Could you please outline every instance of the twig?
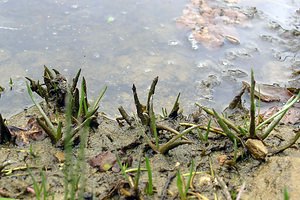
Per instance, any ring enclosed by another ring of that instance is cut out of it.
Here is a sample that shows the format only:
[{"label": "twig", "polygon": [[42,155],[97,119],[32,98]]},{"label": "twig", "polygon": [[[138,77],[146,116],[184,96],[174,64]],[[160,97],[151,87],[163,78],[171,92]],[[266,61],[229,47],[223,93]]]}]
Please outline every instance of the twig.
[{"label": "twig", "polygon": [[217,181],[220,185],[223,190],[222,190],[226,200],[232,200],[229,190],[226,184],[221,177],[217,176],[216,177]]},{"label": "twig", "polygon": [[[168,131],[176,135],[177,135],[181,134],[176,130],[172,128],[161,124],[158,124],[156,125],[157,129],[164,130]],[[184,135],[182,138],[188,140],[188,137],[187,139]]]},{"label": "twig", "polygon": [[133,117],[130,117],[122,106],[121,105],[118,109],[122,117],[121,119],[123,119],[127,122],[130,127],[132,127],[132,122],[134,121]]},{"label": "twig", "polygon": [[228,107],[228,108],[232,110],[233,109],[238,108],[236,107],[241,106],[242,102],[241,98],[244,93],[245,93],[246,87],[244,86],[243,85],[242,89],[234,98],[230,103]]},{"label": "twig", "polygon": [[[211,132],[225,136],[227,135],[220,129],[215,127],[210,127],[209,130]],[[194,126],[195,124],[188,123],[182,122],[184,123],[180,123],[180,125],[185,126]],[[204,130],[208,131],[207,130],[207,127],[205,126],[201,126],[201,125],[197,128]]]},{"label": "twig", "polygon": [[[193,126],[185,130],[178,135],[177,135],[171,139],[166,143],[164,145],[163,144],[159,150],[162,153],[160,154],[164,154],[169,150],[179,145],[181,145],[175,141],[180,138],[194,129],[199,127],[199,125],[195,125],[197,126]],[[189,142],[187,141],[181,141],[184,142]]]},{"label": "twig", "polygon": [[240,200],[243,192],[244,192],[244,191],[246,184],[244,181],[240,189],[236,198],[236,200]]}]

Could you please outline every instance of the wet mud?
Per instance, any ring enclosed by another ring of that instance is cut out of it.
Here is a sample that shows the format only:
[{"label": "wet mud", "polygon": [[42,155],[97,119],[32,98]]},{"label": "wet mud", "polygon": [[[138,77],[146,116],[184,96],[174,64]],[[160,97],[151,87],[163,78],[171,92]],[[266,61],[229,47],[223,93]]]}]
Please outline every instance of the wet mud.
[{"label": "wet mud", "polygon": [[[188,174],[191,160],[194,160],[196,173],[193,178],[190,191],[198,195],[198,199],[214,199],[214,194],[220,199],[229,199],[228,195],[234,197],[241,191],[241,199],[281,199],[286,187],[292,199],[299,195],[299,172],[298,168],[300,152],[298,143],[276,156],[267,157],[265,161],[254,160],[250,155],[240,158],[234,166],[228,162],[233,155],[232,143],[226,137],[211,133],[207,142],[201,141],[195,131],[186,136],[193,143],[179,146],[171,150],[165,155],[155,153],[148,145],[141,128],[132,128],[126,125],[121,127],[117,121],[102,115],[97,118],[100,124],[97,129],[89,133],[85,157],[85,166],[84,173],[87,183],[85,189],[86,195],[92,195],[94,199],[125,199],[120,191],[124,185],[125,180],[120,171],[113,168],[103,171],[90,165],[90,160],[99,154],[109,152],[113,155],[119,155],[121,160],[130,160],[129,168],[136,168],[142,155],[148,155],[152,168],[155,191],[153,196],[144,196],[145,199],[179,199],[175,176],[178,169],[184,174]],[[1,163],[12,163],[2,168],[0,182],[0,196],[21,199],[35,199],[32,189],[34,184],[29,172],[39,181],[41,181],[40,171],[43,170],[47,179],[47,189],[49,193],[54,195],[54,199],[63,199],[64,191],[64,175],[63,170],[64,156],[63,150],[54,146],[47,136],[45,139],[34,141],[24,146],[1,145]],[[280,125],[266,142],[271,146],[278,146],[286,142],[287,138],[292,138],[294,134],[292,126]],[[7,123],[19,126],[24,126],[30,116],[38,114],[34,107],[11,118]],[[194,118],[190,117],[182,117],[176,121],[171,121],[174,129],[182,129],[177,122],[193,122]],[[142,171],[139,186],[143,190],[148,180],[147,173]],[[73,148],[74,157],[77,157],[78,145]],[[142,158],[141,165],[145,167],[145,162]]]}]

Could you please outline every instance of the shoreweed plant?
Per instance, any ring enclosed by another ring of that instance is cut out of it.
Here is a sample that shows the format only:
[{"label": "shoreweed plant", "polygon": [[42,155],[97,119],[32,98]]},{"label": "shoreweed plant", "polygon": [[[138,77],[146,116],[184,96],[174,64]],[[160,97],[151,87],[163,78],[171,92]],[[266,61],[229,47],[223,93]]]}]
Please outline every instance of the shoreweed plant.
[{"label": "shoreweed plant", "polygon": [[151,195],[153,195],[154,194],[153,189],[152,173],[152,171],[149,159],[146,155],[145,159],[147,172],[148,174],[148,182],[146,190],[146,194]]},{"label": "shoreweed plant", "polygon": [[188,194],[189,188],[191,184],[192,179],[194,170],[194,161],[192,160],[189,173],[188,179],[186,183],[185,182],[183,176],[181,175],[180,170],[178,170],[176,175],[177,179],[177,187],[179,195],[181,200],[187,200],[188,198]]},{"label": "shoreweed plant", "polygon": [[[89,105],[87,97],[87,91],[86,82],[84,77],[82,78],[80,95],[78,89],[76,87],[81,71],[80,69],[76,75],[71,86],[66,83],[65,79],[58,71],[53,69],[55,73],[55,76],[45,65],[44,76],[44,80],[46,87],[46,89],[42,87],[40,83],[33,80],[29,78],[27,78],[30,82],[30,86],[27,82],[27,90],[30,97],[32,101],[42,116],[42,119],[38,118],[37,117],[37,121],[42,128],[43,128],[50,138],[53,144],[57,144],[63,137],[63,131],[67,128],[64,128],[68,125],[62,125],[66,122],[59,120],[56,127],[51,120],[46,114],[42,107],[35,99],[33,95],[33,91],[34,91],[45,100],[47,104],[55,99],[54,106],[56,115],[61,115],[57,112],[67,103],[71,104],[71,123],[76,122],[76,126],[72,132],[72,138],[82,129],[87,125],[90,125],[92,120],[96,118],[96,114],[99,107],[99,104],[107,89],[107,86],[103,87],[98,96],[96,100],[92,106]],[[66,100],[68,94],[71,98],[70,102]],[[63,143],[66,141],[63,139]],[[61,82],[61,85],[58,84]]]},{"label": "shoreweed plant", "polygon": [[[148,92],[147,103],[146,105],[141,104],[138,96],[136,88],[134,84],[132,88],[134,100],[136,107],[137,115],[140,121],[135,124],[139,125],[141,124],[151,133],[151,137],[146,134],[148,133],[143,133],[149,145],[154,151],[158,153],[165,154],[170,150],[176,147],[185,144],[189,144],[193,142],[189,140],[184,136],[189,133],[196,128],[200,127],[200,125],[196,125],[188,128],[180,132],[168,126],[157,123],[157,117],[154,112],[153,105],[153,96],[155,92],[155,88],[158,81],[158,76],[153,81]],[[179,115],[179,102],[180,92],[176,98],[175,102],[172,109],[168,115],[167,110],[163,108],[163,118],[168,119],[176,119]],[[163,144],[160,143],[160,138],[159,131],[163,130],[171,133],[174,135],[172,139]],[[132,124],[130,118],[123,108],[120,111],[120,107],[119,110],[122,117],[118,119],[124,119],[132,128]],[[152,137],[155,142],[152,142]]]},{"label": "shoreweed plant", "polygon": [[[295,103],[299,101],[300,97],[300,91],[296,96],[292,96],[282,108],[282,109],[277,112],[263,122],[257,125],[256,124],[257,118],[256,120],[255,102],[254,95],[255,83],[253,70],[251,70],[251,74],[250,97],[250,124],[248,129],[237,125],[222,115],[218,113],[213,109],[207,108],[196,103],[196,105],[202,109],[208,114],[214,117],[221,128],[224,135],[232,141],[234,145],[234,160],[236,161],[237,142],[241,144],[245,147],[245,143],[242,137],[246,135],[246,138],[254,139],[262,141],[267,138],[274,128],[278,125],[280,121],[288,111]],[[284,150],[292,145],[297,141],[300,136],[300,131],[298,131],[292,140],[285,145],[276,148],[270,151],[269,154],[273,154],[278,153]]]},{"label": "shoreweed plant", "polygon": [[[37,200],[48,200],[50,196],[47,189],[47,180],[44,171],[41,171],[40,173],[41,179],[41,183],[38,183],[38,182],[35,177],[30,170],[29,168],[28,171],[31,178],[33,181],[33,187],[35,195]],[[54,196],[52,194],[52,199],[54,200]]]}]

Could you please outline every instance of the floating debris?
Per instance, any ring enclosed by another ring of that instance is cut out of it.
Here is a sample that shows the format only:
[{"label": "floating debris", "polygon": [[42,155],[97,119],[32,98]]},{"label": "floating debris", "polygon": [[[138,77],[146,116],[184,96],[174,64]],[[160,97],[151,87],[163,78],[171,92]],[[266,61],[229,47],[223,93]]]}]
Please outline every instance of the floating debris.
[{"label": "floating debris", "polygon": [[179,41],[177,40],[169,40],[168,43],[169,46],[177,46],[179,43]]},{"label": "floating debris", "polygon": [[223,36],[231,43],[236,45],[240,44],[240,41],[235,37],[228,35]]},{"label": "floating debris", "polygon": [[115,18],[111,16],[109,16],[106,21],[107,23],[111,23],[115,21]]}]

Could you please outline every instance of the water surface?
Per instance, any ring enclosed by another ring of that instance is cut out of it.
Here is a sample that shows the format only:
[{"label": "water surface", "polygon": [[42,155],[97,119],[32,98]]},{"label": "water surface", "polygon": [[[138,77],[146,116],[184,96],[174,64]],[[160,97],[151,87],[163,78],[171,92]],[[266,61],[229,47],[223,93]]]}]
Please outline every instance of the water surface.
[{"label": "water surface", "polygon": [[[290,33],[299,30],[300,24],[299,15],[300,2],[291,0],[265,1],[254,0],[226,1],[217,0],[204,2],[212,7],[217,6],[223,9],[236,9],[246,13],[257,11],[254,16],[239,24],[227,25],[222,22],[221,34],[228,34],[237,38],[241,44],[235,44],[225,41],[223,45],[211,48],[200,42],[194,44],[190,37],[192,29],[178,22],[185,9],[191,2],[187,0],[168,0],[164,1],[156,0],[115,0],[57,1],[43,0],[39,1],[29,0],[12,1],[8,0],[1,0],[0,5],[0,84],[6,88],[0,99],[0,112],[7,117],[20,111],[31,103],[26,92],[25,81],[24,77],[41,78],[44,64],[59,70],[71,79],[80,67],[88,82],[89,95],[95,97],[103,85],[108,85],[108,91],[103,101],[101,109],[111,115],[116,115],[118,106],[122,105],[130,111],[135,111],[131,91],[132,83],[135,83],[143,101],[145,99],[148,88],[153,78],[159,75],[159,81],[156,92],[155,99],[157,111],[162,106],[171,109],[178,92],[181,92],[181,100],[183,108],[187,112],[192,110],[196,102],[222,109],[240,89],[242,80],[248,80],[250,68],[254,68],[257,81],[270,84],[275,83],[284,86],[296,78],[291,76],[292,72],[299,67],[300,58],[299,51],[299,37]],[[13,90],[9,91],[9,81],[10,77],[14,82]],[[219,21],[215,18],[212,22]]]}]

